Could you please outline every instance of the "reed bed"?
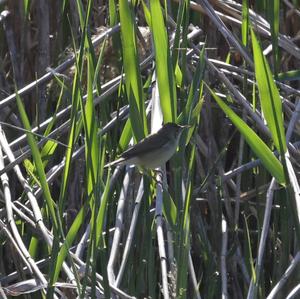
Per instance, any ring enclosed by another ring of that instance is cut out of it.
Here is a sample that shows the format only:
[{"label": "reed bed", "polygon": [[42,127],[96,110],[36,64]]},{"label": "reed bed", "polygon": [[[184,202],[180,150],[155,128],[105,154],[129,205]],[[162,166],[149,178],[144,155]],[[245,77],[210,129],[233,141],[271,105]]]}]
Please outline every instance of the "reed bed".
[{"label": "reed bed", "polygon": [[[217,1],[213,0],[181,1],[114,1],[46,1],[1,1],[0,90],[0,225],[1,229],[0,266],[0,298],[250,298],[300,298],[300,190],[299,185],[300,137],[300,94],[299,1]],[[155,173],[134,166],[103,168],[127,148],[168,122],[191,126],[182,135],[176,154]]]}]

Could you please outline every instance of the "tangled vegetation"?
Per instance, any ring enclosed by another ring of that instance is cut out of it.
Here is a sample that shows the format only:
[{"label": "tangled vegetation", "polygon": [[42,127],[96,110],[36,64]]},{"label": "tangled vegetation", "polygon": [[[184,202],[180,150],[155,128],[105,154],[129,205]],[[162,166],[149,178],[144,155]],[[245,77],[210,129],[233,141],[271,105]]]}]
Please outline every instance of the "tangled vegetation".
[{"label": "tangled vegetation", "polygon": [[[300,298],[300,198],[299,177],[300,95],[299,0],[248,1],[204,0],[135,1],[131,0],[0,1],[1,16],[0,73],[0,225],[1,229],[0,266],[0,298],[250,298]],[[104,167],[129,147],[157,130],[167,121],[190,126],[182,135],[175,155],[156,172],[131,166]]]}]

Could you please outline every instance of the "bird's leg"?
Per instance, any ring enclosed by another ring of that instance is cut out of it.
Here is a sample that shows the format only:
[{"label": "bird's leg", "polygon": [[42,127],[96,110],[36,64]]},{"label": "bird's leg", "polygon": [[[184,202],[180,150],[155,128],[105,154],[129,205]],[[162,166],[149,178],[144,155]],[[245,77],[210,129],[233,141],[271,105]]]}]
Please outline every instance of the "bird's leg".
[{"label": "bird's leg", "polygon": [[[168,191],[168,186],[164,178],[164,171],[161,169],[153,169],[150,171],[146,169],[139,167],[139,172],[143,175],[145,175],[149,177],[149,178],[154,180],[156,184],[161,184],[164,190]],[[160,179],[157,178],[157,175],[160,175]]]},{"label": "bird's leg", "polygon": [[157,181],[155,174],[154,174],[149,170],[147,170],[147,169],[140,166],[138,168],[139,172],[141,175],[145,175],[151,180],[153,179],[156,183]]},{"label": "bird's leg", "polygon": [[[161,169],[156,169],[152,170],[154,174],[154,179],[157,184],[161,184],[164,190],[168,191],[168,185],[166,181],[165,171]],[[160,175],[160,179],[157,178],[157,175]]]},{"label": "bird's leg", "polygon": [[161,179],[163,180],[164,175],[164,171],[161,169],[153,169],[152,172],[153,172],[155,177],[158,175],[160,175]]}]

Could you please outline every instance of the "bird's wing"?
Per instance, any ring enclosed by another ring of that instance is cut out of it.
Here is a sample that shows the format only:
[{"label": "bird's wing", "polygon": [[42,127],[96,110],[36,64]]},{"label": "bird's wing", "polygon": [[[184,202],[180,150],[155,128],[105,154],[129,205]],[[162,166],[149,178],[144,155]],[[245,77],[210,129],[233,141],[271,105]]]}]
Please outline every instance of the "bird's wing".
[{"label": "bird's wing", "polygon": [[135,145],[123,152],[121,156],[125,159],[129,159],[141,153],[145,153],[153,151],[159,148],[163,147],[166,142],[166,138],[161,138],[156,135],[158,134],[154,134],[147,137]]}]

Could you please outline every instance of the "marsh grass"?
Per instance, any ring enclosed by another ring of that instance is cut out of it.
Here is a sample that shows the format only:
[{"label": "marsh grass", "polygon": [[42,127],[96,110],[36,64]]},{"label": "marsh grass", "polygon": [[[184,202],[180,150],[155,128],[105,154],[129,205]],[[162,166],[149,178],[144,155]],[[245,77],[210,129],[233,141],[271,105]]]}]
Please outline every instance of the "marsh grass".
[{"label": "marsh grass", "polygon": [[[43,1],[10,1],[1,5],[1,51],[0,147],[1,201],[0,298],[228,298],[297,298],[299,294],[299,236],[300,232],[299,151],[299,49],[295,37],[300,25],[296,21],[300,5],[276,1],[268,8],[264,0],[252,7],[247,1],[148,1],[106,1],[64,1],[54,4]],[[124,150],[169,121],[191,125],[183,135],[176,153],[153,177],[137,168],[124,167],[104,168],[105,164],[113,160]],[[52,69],[41,68],[48,59]]]}]

